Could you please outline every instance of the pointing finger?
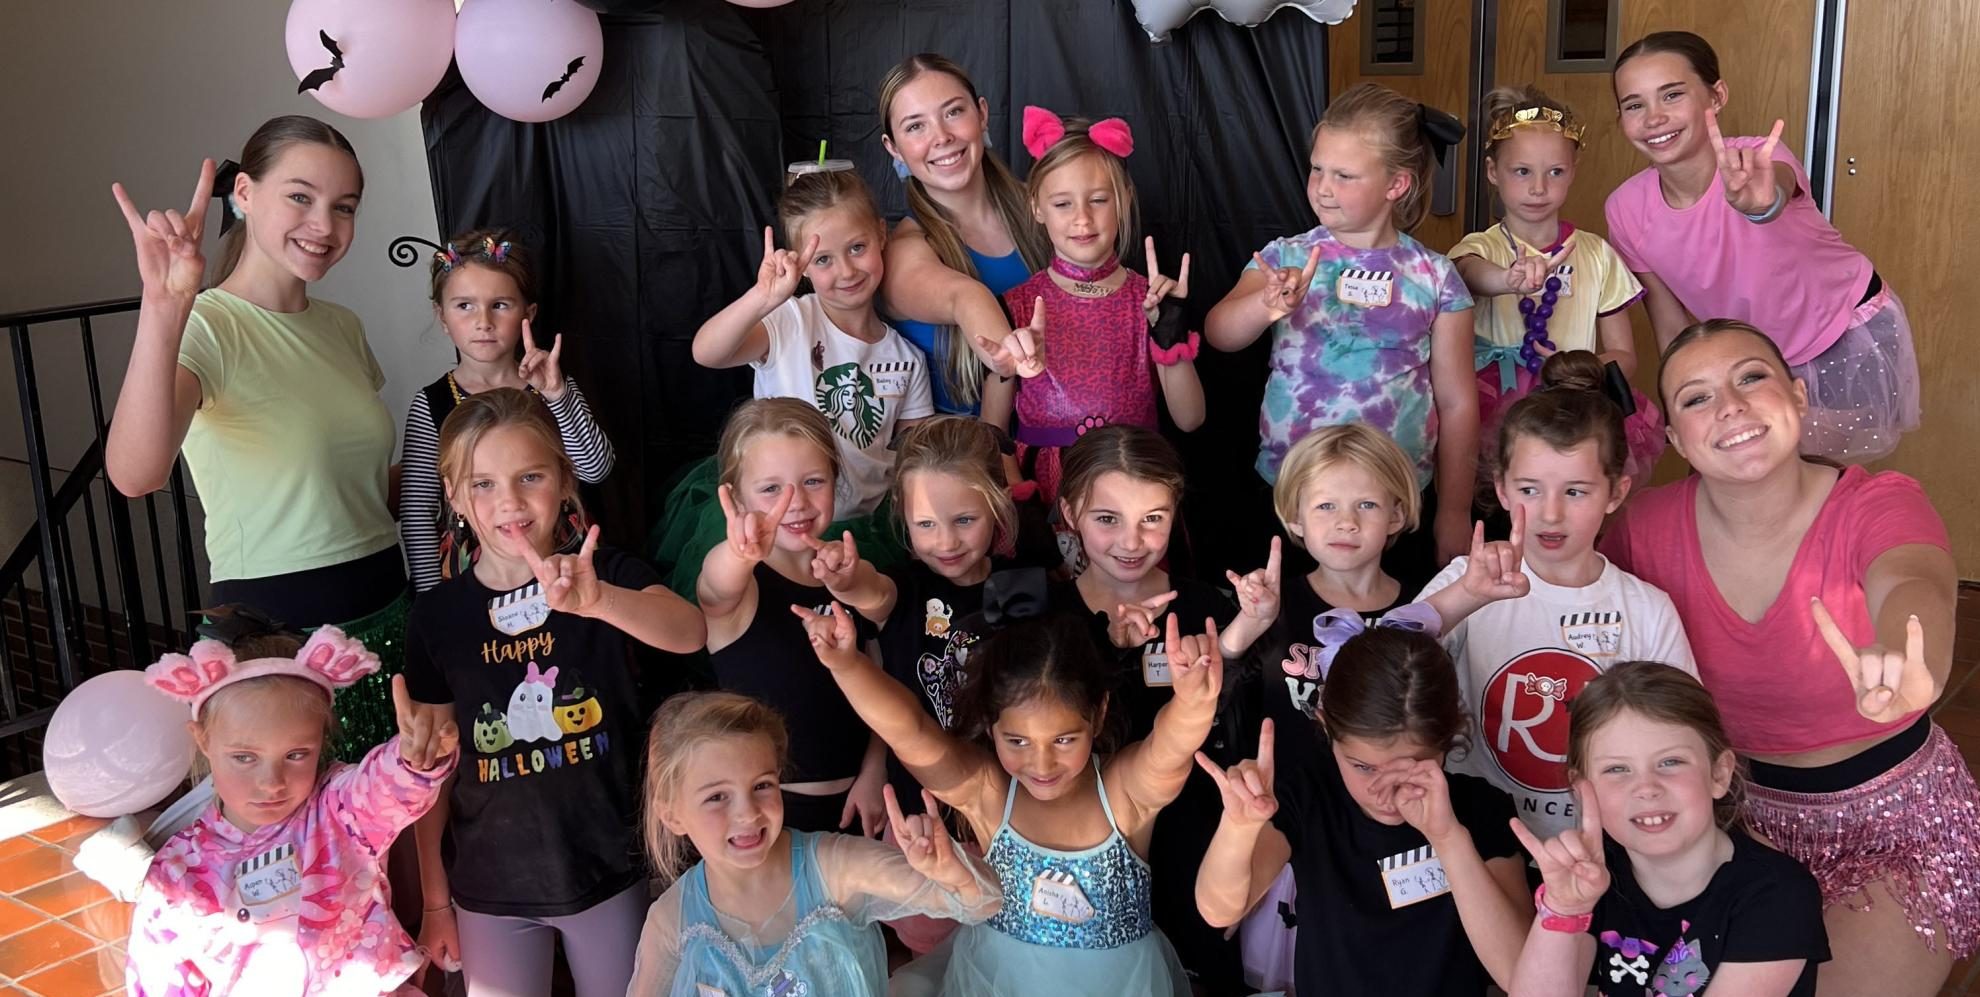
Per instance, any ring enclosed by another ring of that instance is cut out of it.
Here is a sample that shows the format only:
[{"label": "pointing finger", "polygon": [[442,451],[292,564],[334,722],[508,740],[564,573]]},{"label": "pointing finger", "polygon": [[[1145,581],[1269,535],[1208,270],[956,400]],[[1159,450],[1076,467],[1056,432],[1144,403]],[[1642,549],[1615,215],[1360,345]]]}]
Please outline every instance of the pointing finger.
[{"label": "pointing finger", "polygon": [[1145,262],[1148,272],[1148,276],[1151,280],[1160,275],[1161,269],[1158,260],[1154,237],[1150,235],[1145,238]]},{"label": "pointing finger", "polygon": [[213,159],[207,158],[202,160],[201,170],[185,216],[192,225],[187,238],[197,241],[202,233],[206,214],[207,202],[213,199],[213,188],[217,172]]},{"label": "pointing finger", "polygon": [[1830,614],[1817,596],[1810,601],[1810,613],[1825,642],[1840,661],[1854,673],[1858,657],[1857,651],[1854,646],[1842,633]]},{"label": "pointing finger", "polygon": [[1784,120],[1776,119],[1770,132],[1766,139],[1759,148],[1759,157],[1764,162],[1771,162],[1775,150],[1784,129]]},{"label": "pointing finger", "polygon": [[1174,296],[1180,298],[1186,298],[1189,293],[1189,278],[1191,262],[1190,254],[1186,252],[1182,255],[1177,275],[1175,279]]}]

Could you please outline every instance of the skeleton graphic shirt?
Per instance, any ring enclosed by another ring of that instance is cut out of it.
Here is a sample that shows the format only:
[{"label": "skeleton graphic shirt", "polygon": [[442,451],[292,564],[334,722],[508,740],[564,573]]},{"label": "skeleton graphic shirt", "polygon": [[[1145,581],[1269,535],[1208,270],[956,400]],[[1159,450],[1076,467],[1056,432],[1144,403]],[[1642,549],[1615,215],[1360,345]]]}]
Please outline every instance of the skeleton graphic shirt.
[{"label": "skeleton graphic shirt", "polygon": [[1609,891],[1597,902],[1589,931],[1598,941],[1589,981],[1603,997],[1693,997],[1713,993],[1707,987],[1724,964],[1806,960],[1788,997],[1813,997],[1817,966],[1830,957],[1819,888],[1811,874],[1798,862],[1735,829],[1729,832],[1734,846],[1732,858],[1717,869],[1702,893],[1673,907],[1661,908],[1648,899],[1635,879],[1628,853],[1612,840],[1605,840],[1605,858],[1613,880]]},{"label": "skeleton graphic shirt", "polygon": [[926,357],[889,326],[878,341],[867,343],[841,330],[830,320],[816,294],[792,298],[762,320],[770,341],[764,358],[753,362],[755,398],[791,397],[813,404],[832,426],[842,465],[835,493],[835,520],[870,514],[887,490],[893,460],[890,445],[901,421],[924,418],[934,413]]}]

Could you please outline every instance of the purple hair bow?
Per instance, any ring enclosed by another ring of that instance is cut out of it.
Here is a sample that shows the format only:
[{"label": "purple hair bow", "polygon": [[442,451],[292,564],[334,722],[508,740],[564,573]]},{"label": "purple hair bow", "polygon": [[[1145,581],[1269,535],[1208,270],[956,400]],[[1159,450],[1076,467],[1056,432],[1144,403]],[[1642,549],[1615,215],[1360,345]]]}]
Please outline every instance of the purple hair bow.
[{"label": "purple hair bow", "polygon": [[[1343,645],[1368,629],[1360,613],[1346,609],[1329,609],[1315,618],[1313,626],[1315,641],[1313,661],[1323,682],[1330,672],[1335,656]],[[1373,626],[1427,634],[1433,638],[1441,636],[1442,620],[1436,609],[1427,603],[1415,602],[1390,610],[1377,620]]]}]

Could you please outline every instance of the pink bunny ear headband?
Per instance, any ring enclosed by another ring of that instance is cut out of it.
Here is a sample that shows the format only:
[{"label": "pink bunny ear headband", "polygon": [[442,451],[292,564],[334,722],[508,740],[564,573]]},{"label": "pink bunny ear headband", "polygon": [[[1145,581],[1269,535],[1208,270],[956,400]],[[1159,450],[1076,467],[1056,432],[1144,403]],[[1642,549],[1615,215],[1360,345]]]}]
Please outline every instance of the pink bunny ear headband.
[{"label": "pink bunny ear headband", "polygon": [[[1032,105],[1024,107],[1022,136],[1023,144],[1034,160],[1039,159],[1066,135],[1065,123],[1057,113]],[[1118,157],[1125,158],[1133,151],[1134,143],[1131,131],[1123,118],[1111,117],[1094,123],[1087,127],[1086,134],[1097,146]]]},{"label": "pink bunny ear headband", "polygon": [[333,697],[337,689],[347,687],[381,667],[378,656],[333,625],[316,629],[294,658],[261,658],[238,662],[230,646],[220,641],[206,638],[194,643],[187,654],[167,653],[144,671],[148,683],[173,698],[188,702],[195,719],[204,703],[217,691],[233,683],[264,676],[281,675],[309,680]]}]

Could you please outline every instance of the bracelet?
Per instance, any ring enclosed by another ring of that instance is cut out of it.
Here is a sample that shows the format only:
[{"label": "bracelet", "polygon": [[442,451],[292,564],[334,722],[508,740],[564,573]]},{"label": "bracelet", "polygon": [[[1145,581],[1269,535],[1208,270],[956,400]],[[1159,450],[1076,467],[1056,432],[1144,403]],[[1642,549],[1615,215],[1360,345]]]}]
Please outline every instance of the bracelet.
[{"label": "bracelet", "polygon": [[1787,192],[1781,188],[1776,180],[1776,198],[1770,207],[1765,211],[1759,214],[1750,214],[1742,211],[1741,214],[1750,221],[1757,224],[1762,224],[1773,220],[1781,214],[1788,199]]},{"label": "bracelet", "polygon": [[450,901],[438,906],[425,907],[423,910],[424,913],[433,913],[445,910],[450,910],[454,907]]},{"label": "bracelet", "polygon": [[1592,924],[1592,911],[1578,915],[1565,915],[1551,909],[1545,902],[1545,887],[1544,883],[1536,889],[1534,899],[1536,912],[1539,916],[1542,928],[1549,931],[1574,934],[1586,933]]},{"label": "bracelet", "polygon": [[1185,361],[1194,361],[1198,355],[1200,347],[1200,335],[1193,331],[1188,333],[1187,338],[1166,349],[1151,343],[1150,352],[1154,362],[1160,366],[1174,366]]}]

